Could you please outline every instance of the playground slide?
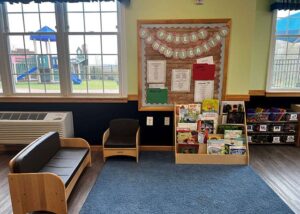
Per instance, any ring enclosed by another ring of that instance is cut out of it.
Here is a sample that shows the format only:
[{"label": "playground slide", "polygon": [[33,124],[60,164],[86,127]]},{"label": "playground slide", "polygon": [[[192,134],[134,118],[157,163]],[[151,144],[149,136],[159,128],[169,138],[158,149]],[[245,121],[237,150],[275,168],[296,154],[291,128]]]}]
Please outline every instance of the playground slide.
[{"label": "playground slide", "polygon": [[72,74],[71,77],[74,84],[81,84],[81,78],[80,80],[76,74]]},{"label": "playground slide", "polygon": [[36,70],[37,72],[37,67],[32,67],[31,69],[26,72],[25,72],[17,77],[17,79],[18,81],[23,79],[27,76],[35,72]]}]

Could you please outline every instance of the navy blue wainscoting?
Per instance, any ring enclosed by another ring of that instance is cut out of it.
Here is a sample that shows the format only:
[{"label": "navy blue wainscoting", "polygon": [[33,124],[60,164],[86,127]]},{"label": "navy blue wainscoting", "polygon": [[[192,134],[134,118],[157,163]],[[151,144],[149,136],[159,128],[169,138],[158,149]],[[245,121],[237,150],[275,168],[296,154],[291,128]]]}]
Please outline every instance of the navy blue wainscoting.
[{"label": "navy blue wainscoting", "polygon": [[[0,111],[72,111],[73,114],[75,137],[81,137],[87,140],[92,145],[102,145],[102,134],[107,129],[110,120],[116,118],[130,118],[139,119],[141,128],[141,145],[156,145],[169,146],[173,145],[173,112],[138,112],[138,101],[130,101],[127,103],[0,103]],[[154,116],[154,126],[146,126],[146,116]],[[170,126],[164,126],[164,117],[170,117]]]}]

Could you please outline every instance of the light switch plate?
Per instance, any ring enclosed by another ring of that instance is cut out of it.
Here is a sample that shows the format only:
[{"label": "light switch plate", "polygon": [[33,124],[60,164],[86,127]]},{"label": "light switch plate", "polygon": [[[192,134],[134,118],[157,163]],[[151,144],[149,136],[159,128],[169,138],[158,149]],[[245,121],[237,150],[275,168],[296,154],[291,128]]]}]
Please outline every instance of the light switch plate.
[{"label": "light switch plate", "polygon": [[165,126],[169,126],[170,124],[170,117],[164,117],[164,124]]},{"label": "light switch plate", "polygon": [[149,126],[153,126],[153,117],[149,116],[146,118],[146,125]]}]

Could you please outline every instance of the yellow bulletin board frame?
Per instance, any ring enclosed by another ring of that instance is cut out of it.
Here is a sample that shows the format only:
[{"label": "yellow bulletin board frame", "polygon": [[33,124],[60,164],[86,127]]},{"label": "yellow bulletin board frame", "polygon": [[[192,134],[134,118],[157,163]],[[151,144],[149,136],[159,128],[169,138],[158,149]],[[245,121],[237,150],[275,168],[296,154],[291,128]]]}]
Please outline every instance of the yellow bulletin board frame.
[{"label": "yellow bulletin board frame", "polygon": [[[174,103],[193,103],[194,91],[194,83],[191,79],[191,90],[188,92],[171,92],[171,81],[172,69],[176,68],[183,69],[192,69],[192,65],[196,63],[196,59],[209,56],[213,56],[216,66],[216,72],[214,86],[214,99],[224,100],[226,93],[226,89],[228,65],[228,59],[230,38],[231,26],[231,19],[181,19],[179,20],[137,20],[138,66],[138,78],[139,82],[138,97],[139,111],[173,111],[174,107]],[[168,57],[158,50],[154,50],[152,43],[146,42],[146,38],[142,36],[141,29],[146,29],[148,35],[152,35],[152,38],[162,44],[159,40],[158,31],[160,30],[175,35],[190,35],[204,29],[208,34],[206,38],[197,40],[193,45],[191,40],[190,44],[178,44],[165,42],[166,46],[172,48],[172,50],[188,50],[189,45],[196,46],[202,46],[206,45],[211,49],[207,49],[200,54],[193,57],[189,56],[179,58],[172,57]],[[164,104],[150,104],[146,103],[146,92],[148,85],[146,81],[147,77],[147,60],[166,60],[166,81],[165,85],[168,89],[168,103]],[[218,38],[222,38],[216,46],[210,45],[211,40],[223,29],[228,29],[227,35]]]}]

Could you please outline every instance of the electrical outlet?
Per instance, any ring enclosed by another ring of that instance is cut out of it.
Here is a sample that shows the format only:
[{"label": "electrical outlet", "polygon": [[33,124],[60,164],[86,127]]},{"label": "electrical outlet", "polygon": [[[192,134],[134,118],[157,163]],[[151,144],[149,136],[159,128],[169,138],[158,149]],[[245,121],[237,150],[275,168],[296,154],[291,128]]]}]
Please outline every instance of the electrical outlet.
[{"label": "electrical outlet", "polygon": [[153,117],[148,116],[146,119],[146,125],[149,126],[153,126]]},{"label": "electrical outlet", "polygon": [[165,126],[169,126],[170,124],[170,117],[164,117],[164,124]]}]

